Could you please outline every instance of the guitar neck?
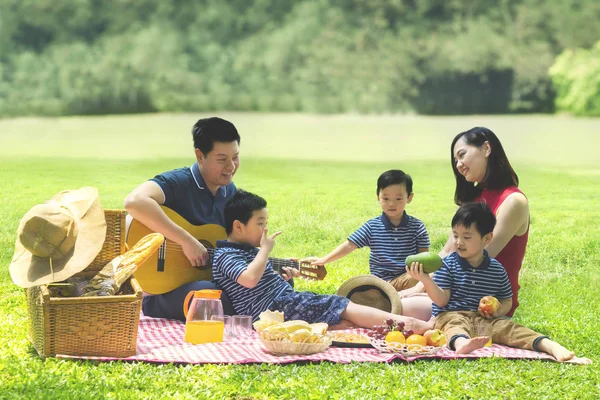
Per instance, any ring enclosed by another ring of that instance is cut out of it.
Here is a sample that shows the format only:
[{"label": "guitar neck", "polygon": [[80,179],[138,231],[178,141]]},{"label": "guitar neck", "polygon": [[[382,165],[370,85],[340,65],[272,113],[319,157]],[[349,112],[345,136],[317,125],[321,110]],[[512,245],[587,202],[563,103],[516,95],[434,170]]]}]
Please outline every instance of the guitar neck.
[{"label": "guitar neck", "polygon": [[[299,269],[299,262],[294,260],[269,257],[269,259],[275,272],[281,272],[284,267],[287,267]],[[206,265],[211,266],[213,265],[213,261],[214,253],[215,249],[211,248],[206,249],[208,253],[208,257]]]}]

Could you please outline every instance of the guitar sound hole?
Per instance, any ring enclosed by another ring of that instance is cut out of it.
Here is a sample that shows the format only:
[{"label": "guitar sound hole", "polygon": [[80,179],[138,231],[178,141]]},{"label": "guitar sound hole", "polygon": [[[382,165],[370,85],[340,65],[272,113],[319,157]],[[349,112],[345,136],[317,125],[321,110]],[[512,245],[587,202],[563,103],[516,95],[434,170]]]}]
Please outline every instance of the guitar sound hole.
[{"label": "guitar sound hole", "polygon": [[208,249],[209,248],[214,248],[214,246],[209,242],[203,239],[200,239],[199,241],[204,247]]}]

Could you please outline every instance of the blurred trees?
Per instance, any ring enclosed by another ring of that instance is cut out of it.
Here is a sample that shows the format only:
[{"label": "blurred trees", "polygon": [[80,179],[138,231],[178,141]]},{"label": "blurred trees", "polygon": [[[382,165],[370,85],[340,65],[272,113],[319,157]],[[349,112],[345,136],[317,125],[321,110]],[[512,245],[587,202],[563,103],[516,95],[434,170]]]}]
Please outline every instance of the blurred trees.
[{"label": "blurred trees", "polygon": [[[262,111],[352,112],[372,113],[412,111],[429,114],[552,112],[555,106],[555,86],[558,93],[557,107],[584,114],[572,105],[573,92],[589,89],[581,84],[564,84],[574,54],[567,52],[556,61],[560,64],[551,81],[548,71],[558,55],[570,48],[591,49],[600,36],[600,4],[595,0],[563,0],[550,3],[542,0],[472,0],[467,2],[458,0],[201,0],[192,2],[183,0],[0,0],[0,116],[221,110]],[[580,72],[581,79],[594,79],[589,73]],[[597,49],[588,53],[597,60]],[[597,96],[585,101],[598,103]],[[577,58],[577,64],[590,59]]]},{"label": "blurred trees", "polygon": [[592,50],[579,49],[573,50],[569,49],[565,50],[557,59],[555,63],[550,70],[550,74],[557,91],[556,101],[557,109],[570,112],[576,115],[587,116],[600,116],[600,40]]}]

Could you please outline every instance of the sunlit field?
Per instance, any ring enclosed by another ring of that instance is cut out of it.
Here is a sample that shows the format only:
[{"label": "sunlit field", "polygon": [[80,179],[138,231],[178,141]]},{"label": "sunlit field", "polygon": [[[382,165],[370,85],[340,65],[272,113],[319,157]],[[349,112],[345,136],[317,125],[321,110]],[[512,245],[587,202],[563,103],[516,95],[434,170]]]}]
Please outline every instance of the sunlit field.
[{"label": "sunlit field", "polygon": [[[149,115],[0,120],[0,318],[0,398],[234,398],[238,399],[405,398],[598,398],[600,394],[600,344],[598,295],[600,262],[600,119],[575,119],[565,116],[472,116],[450,117],[395,116],[336,116],[281,114],[219,114],[235,123],[241,135],[241,167],[235,178],[237,186],[260,194],[268,200],[269,226],[282,231],[272,255],[280,257],[301,257],[325,254],[371,217],[381,213],[375,194],[377,176],[387,169],[399,168],[413,176],[415,197],[406,211],[424,221],[432,240],[432,251],[439,251],[446,240],[455,206],[453,200],[454,179],[450,167],[450,142],[457,133],[475,126],[487,126],[499,136],[529,198],[531,211],[530,239],[521,276],[520,306],[514,320],[547,335],[595,363],[587,367],[539,361],[492,359],[380,364],[201,365],[197,366],[158,365],[143,363],[99,363],[39,358],[26,337],[27,322],[24,291],[13,284],[8,271],[19,220],[28,209],[63,190],[89,185],[98,187],[103,208],[120,208],[129,190],[158,173],[194,163],[191,127],[202,114]],[[368,249],[362,249],[328,266],[328,278],[321,282],[298,282],[297,289],[333,294],[346,278],[368,272]]]},{"label": "sunlit field", "polygon": [[[600,159],[596,153],[600,142],[600,119],[542,115],[522,116],[466,116],[444,117],[406,116],[340,116],[285,114],[220,114],[224,118],[231,119],[241,133],[244,158],[270,158],[341,161],[390,162],[445,160],[449,158],[449,144],[454,135],[473,126],[486,126],[498,134],[507,150],[512,162],[552,166],[562,165],[596,167],[600,166]],[[43,118],[24,118],[0,121],[1,157],[22,156],[49,157],[134,159],[189,158],[192,153],[191,126],[202,115],[190,114],[149,114],[131,116]]]}]

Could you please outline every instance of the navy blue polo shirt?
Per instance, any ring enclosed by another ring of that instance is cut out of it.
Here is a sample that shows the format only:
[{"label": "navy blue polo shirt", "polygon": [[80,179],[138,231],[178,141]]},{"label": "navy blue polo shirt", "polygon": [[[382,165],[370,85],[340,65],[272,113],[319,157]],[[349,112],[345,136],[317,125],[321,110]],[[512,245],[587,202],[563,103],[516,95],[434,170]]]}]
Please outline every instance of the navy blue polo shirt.
[{"label": "navy blue polo shirt", "polygon": [[252,315],[254,321],[259,320],[259,314],[268,309],[277,297],[294,292],[293,288],[283,279],[281,275],[273,270],[272,263],[268,261],[262,277],[254,288],[248,288],[237,283],[238,279],[248,266],[255,258],[258,253],[259,249],[253,246],[225,241],[217,241],[214,255],[212,271],[215,283],[224,290],[230,299],[237,314],[244,315]]},{"label": "navy blue polo shirt", "polygon": [[215,195],[206,187],[205,182],[201,174],[197,163],[189,167],[181,168],[166,172],[156,176],[150,180],[159,185],[165,196],[165,201],[163,205],[171,209],[176,212],[193,225],[216,224],[225,227],[224,212],[225,204],[236,193],[236,188],[233,182],[226,186],[220,186]]},{"label": "navy blue polo shirt", "polygon": [[359,248],[369,246],[371,251],[369,261],[370,273],[386,281],[390,281],[406,272],[405,263],[406,257],[417,253],[417,248],[430,248],[430,240],[426,229],[422,221],[404,212],[403,218],[398,226],[394,226],[385,213],[366,222],[358,230],[347,238]]},{"label": "navy blue polo shirt", "polygon": [[450,298],[448,304],[444,307],[440,307],[433,303],[432,315],[435,316],[442,312],[449,311],[477,311],[481,298],[485,296],[493,296],[500,300],[509,298],[513,296],[507,273],[502,265],[484,250],[484,259],[480,265],[476,267],[471,266],[467,260],[459,256],[457,252],[454,252],[443,259],[443,267],[434,273],[433,280],[441,289],[450,290]]}]

